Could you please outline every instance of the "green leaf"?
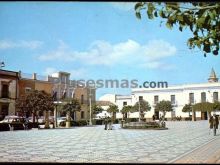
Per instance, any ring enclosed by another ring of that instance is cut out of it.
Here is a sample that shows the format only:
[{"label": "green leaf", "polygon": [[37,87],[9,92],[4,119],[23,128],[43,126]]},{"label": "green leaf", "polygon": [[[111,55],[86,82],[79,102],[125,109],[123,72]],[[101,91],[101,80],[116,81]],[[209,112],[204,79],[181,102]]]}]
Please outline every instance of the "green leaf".
[{"label": "green leaf", "polygon": [[166,24],[166,26],[167,28],[172,29],[172,23],[171,25],[168,21]]},{"label": "green leaf", "polygon": [[184,20],[183,21],[183,16],[181,15],[177,15],[177,19],[179,22],[183,22]]},{"label": "green leaf", "polygon": [[165,14],[164,13],[162,9],[161,11],[160,9],[159,14],[162,18],[166,18]]},{"label": "green leaf", "polygon": [[140,12],[137,12],[135,13],[137,18],[140,19],[141,19],[141,15]]},{"label": "green leaf", "polygon": [[137,10],[135,11],[140,10],[141,6],[142,8],[144,4],[141,2],[137,2],[139,3],[136,3],[134,9]]}]

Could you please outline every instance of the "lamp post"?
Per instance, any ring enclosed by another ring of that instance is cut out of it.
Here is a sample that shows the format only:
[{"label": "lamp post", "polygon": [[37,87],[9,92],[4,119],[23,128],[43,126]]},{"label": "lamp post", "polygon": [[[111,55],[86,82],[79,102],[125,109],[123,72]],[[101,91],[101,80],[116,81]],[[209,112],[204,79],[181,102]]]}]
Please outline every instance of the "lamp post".
[{"label": "lamp post", "polygon": [[93,89],[95,89],[95,85],[94,83],[92,87],[90,85],[89,87],[90,91],[89,96],[89,100],[90,114],[89,124],[91,127],[92,123],[92,107],[91,109],[92,103],[92,99],[91,101],[93,94],[92,96],[91,90],[93,86]]},{"label": "lamp post", "polygon": [[89,125],[91,126],[92,125],[91,112],[91,98],[92,96],[91,91],[91,87],[90,89],[89,100],[90,110],[90,114]]}]

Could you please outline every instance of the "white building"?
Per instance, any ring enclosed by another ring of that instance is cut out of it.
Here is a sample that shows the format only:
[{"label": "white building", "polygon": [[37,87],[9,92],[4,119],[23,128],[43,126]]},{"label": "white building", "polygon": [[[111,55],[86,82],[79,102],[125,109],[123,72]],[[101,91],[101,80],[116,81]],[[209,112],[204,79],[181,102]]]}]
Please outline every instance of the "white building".
[{"label": "white building", "polygon": [[[213,69],[212,70],[210,76],[207,83],[191,84],[168,86],[168,88],[138,88],[132,89],[132,92],[130,96],[117,95],[113,94],[108,94],[101,97],[100,100],[105,101],[109,101],[117,105],[120,111],[124,105],[133,105],[137,102],[142,99],[146,100],[151,106],[151,110],[145,113],[145,117],[147,120],[152,119],[152,115],[160,116],[159,112],[155,112],[154,108],[157,102],[164,100],[171,101],[174,107],[174,112],[167,112],[165,117],[169,120],[173,117],[180,116],[183,118],[189,117],[189,113],[181,112],[184,105],[189,103],[193,104],[203,102],[209,102],[220,101],[219,97],[220,89],[220,84]],[[207,120],[208,116],[207,112],[195,112],[196,119]],[[139,112],[129,113],[129,118],[139,118]],[[122,118],[122,114],[120,112],[115,116],[118,118]],[[215,113],[220,114],[220,111]]]}]

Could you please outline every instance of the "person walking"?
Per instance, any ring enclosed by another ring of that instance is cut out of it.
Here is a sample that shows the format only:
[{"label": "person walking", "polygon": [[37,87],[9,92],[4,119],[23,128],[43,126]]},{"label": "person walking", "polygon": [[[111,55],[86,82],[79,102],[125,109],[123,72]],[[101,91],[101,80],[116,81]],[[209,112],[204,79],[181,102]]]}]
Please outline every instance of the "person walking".
[{"label": "person walking", "polygon": [[210,135],[210,130],[213,129],[213,122],[214,120],[212,115],[209,120],[209,133]]},{"label": "person walking", "polygon": [[214,136],[216,136],[216,130],[218,129],[219,121],[218,117],[215,113],[214,115],[213,120],[213,126]]}]

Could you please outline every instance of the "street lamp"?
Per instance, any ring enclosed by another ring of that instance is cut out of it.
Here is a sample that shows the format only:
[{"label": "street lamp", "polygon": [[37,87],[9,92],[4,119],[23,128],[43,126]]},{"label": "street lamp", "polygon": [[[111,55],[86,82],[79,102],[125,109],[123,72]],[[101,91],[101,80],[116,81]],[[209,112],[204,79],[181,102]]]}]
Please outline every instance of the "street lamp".
[{"label": "street lamp", "polygon": [[91,91],[91,87],[90,89],[89,100],[90,110],[90,114],[89,125],[91,126],[92,125],[91,112],[91,98],[92,96]]},{"label": "street lamp", "polygon": [[92,107],[92,101],[91,101],[93,94],[92,96],[91,90],[93,86],[93,89],[95,89],[95,83],[92,87],[90,85],[89,87],[90,91],[89,96],[89,101],[90,111],[90,115],[89,124],[91,127],[92,123],[92,110],[91,105]]}]

